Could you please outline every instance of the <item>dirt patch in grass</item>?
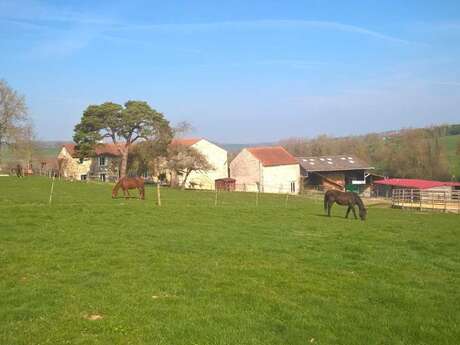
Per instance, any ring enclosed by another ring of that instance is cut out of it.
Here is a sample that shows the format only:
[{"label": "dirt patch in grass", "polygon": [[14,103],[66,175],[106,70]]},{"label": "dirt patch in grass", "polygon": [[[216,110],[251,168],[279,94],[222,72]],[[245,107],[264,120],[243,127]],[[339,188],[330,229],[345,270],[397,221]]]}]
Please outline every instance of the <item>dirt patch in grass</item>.
[{"label": "dirt patch in grass", "polygon": [[103,319],[103,316],[99,314],[93,314],[87,315],[87,314],[83,317],[86,319],[92,321]]}]

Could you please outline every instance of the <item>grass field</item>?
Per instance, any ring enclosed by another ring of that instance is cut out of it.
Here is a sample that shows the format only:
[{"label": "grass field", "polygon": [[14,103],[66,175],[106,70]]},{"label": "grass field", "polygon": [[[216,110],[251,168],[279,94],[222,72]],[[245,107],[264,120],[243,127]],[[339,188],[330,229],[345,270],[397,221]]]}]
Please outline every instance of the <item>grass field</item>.
[{"label": "grass field", "polygon": [[0,344],[348,344],[458,344],[460,337],[460,219],[459,215],[420,213],[381,208],[370,208],[368,222],[343,219],[344,208],[333,207],[333,218],[324,217],[321,203],[291,197],[286,205],[284,196],[261,195],[256,208],[254,194],[244,193],[221,194],[215,207],[213,192],[162,190],[163,207],[155,206],[153,189],[147,189],[147,201],[110,199],[110,184],[56,182],[52,206],[48,205],[50,180],[39,178],[18,179],[0,176]]}]

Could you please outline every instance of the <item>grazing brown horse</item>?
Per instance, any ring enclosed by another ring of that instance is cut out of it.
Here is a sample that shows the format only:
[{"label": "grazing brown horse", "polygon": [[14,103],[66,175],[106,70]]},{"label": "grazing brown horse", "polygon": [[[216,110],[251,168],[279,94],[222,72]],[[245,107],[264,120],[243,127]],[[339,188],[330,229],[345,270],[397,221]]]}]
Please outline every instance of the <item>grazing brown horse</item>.
[{"label": "grazing brown horse", "polygon": [[351,209],[356,220],[357,218],[354,206],[357,205],[359,209],[359,216],[361,220],[365,220],[367,215],[367,211],[360,197],[356,193],[352,192],[344,192],[336,190],[330,190],[325,193],[324,200],[324,208],[330,218],[331,207],[335,203],[344,206],[348,206],[347,212],[345,217],[347,218]]},{"label": "grazing brown horse", "polygon": [[145,198],[144,180],[142,178],[138,177],[124,177],[119,179],[113,188],[112,193],[112,198],[116,197],[120,188],[123,190],[123,193],[125,197],[126,198],[130,197],[128,189],[138,189],[139,193],[140,199],[144,200]]}]

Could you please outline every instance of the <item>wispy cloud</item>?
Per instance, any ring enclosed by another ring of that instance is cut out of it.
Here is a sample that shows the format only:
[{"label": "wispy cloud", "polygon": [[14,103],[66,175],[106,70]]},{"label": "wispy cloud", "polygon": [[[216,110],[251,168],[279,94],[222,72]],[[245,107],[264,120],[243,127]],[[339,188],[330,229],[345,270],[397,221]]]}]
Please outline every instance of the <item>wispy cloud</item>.
[{"label": "wispy cloud", "polygon": [[450,81],[441,81],[439,82],[434,82],[433,84],[437,85],[450,86],[459,86],[460,88],[460,82]]},{"label": "wispy cloud", "polygon": [[119,31],[134,30],[165,31],[182,31],[186,32],[197,31],[232,30],[262,30],[275,29],[279,30],[288,29],[302,30],[313,29],[319,29],[353,33],[362,35],[389,42],[403,44],[417,44],[419,43],[389,35],[358,26],[329,21],[303,20],[254,20],[250,21],[228,21],[204,23],[178,24],[126,24],[120,23],[112,28]]},{"label": "wispy cloud", "polygon": [[[400,37],[396,37],[360,26],[331,21],[277,19],[238,21],[222,21],[202,23],[142,24],[117,19],[106,13],[87,13],[75,11],[65,6],[60,7],[48,5],[32,0],[18,2],[14,1],[0,2],[0,22],[16,26],[23,31],[34,31],[47,34],[44,42],[38,42],[44,46],[35,50],[49,51],[53,45],[60,42],[59,37],[66,36],[64,45],[70,49],[57,47],[56,50],[72,52],[85,47],[93,38],[98,37],[123,42],[140,42],[138,38],[127,37],[131,31],[139,31],[169,33],[201,33],[214,32],[219,30],[232,32],[247,31],[293,30],[297,31],[318,30],[323,30],[354,34],[393,44],[406,45],[420,44]],[[78,42],[71,43],[72,39]]]}]

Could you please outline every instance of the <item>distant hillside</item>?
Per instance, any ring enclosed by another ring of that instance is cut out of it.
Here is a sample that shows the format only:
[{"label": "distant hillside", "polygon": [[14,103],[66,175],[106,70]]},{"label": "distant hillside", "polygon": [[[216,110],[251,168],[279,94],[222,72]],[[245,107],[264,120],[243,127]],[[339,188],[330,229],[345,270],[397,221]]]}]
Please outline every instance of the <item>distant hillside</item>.
[{"label": "distant hillside", "polygon": [[460,140],[460,134],[456,134],[458,135],[453,135],[445,136],[441,138],[441,142],[444,147],[446,151],[449,164],[449,168],[452,175],[455,175],[457,179],[460,177],[460,155],[457,154],[457,148],[459,144]]}]

